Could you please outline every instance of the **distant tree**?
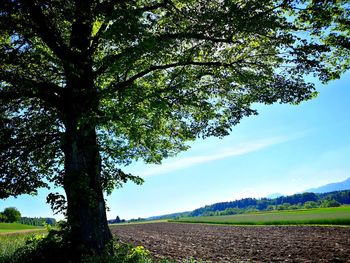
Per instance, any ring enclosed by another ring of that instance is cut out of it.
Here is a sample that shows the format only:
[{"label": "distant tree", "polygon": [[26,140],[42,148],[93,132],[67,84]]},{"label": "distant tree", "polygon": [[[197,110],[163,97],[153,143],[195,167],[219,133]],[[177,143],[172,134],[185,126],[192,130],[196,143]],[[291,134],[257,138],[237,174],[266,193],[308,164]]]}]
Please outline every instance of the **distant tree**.
[{"label": "distant tree", "polygon": [[339,191],[323,194],[321,194],[321,197],[322,201],[333,200],[334,200],[340,203],[341,204],[350,204],[350,190],[347,190],[343,191]]},{"label": "distant tree", "polygon": [[258,200],[257,207],[258,210],[266,210],[269,203],[269,200],[265,198],[264,198],[260,200]]},{"label": "distant tree", "polygon": [[45,218],[45,223],[52,226],[56,225],[57,221],[56,223],[56,219],[52,218]]},{"label": "distant tree", "polygon": [[281,210],[286,210],[290,209],[291,204],[289,203],[284,203],[280,205]]},{"label": "distant tree", "polygon": [[34,217],[36,218],[25,217],[21,217],[20,221],[18,221],[22,224],[37,226],[43,226],[45,224],[52,225],[56,225],[56,220],[53,218],[44,218],[38,217],[40,218]]},{"label": "distant tree", "polygon": [[324,200],[321,204],[320,206],[323,207],[337,207],[341,206],[341,204],[335,200],[331,199],[332,200]]},{"label": "distant tree", "polygon": [[291,210],[295,210],[300,209],[303,207],[297,204],[295,205],[290,205],[289,208]]},{"label": "distant tree", "polygon": [[11,223],[20,221],[21,217],[21,213],[16,209],[18,208],[10,207],[5,209],[3,213],[5,217],[6,222]]},{"label": "distant tree", "polygon": [[117,216],[115,220],[115,223],[120,223],[121,221],[119,216]]},{"label": "distant tree", "polygon": [[5,222],[6,221],[6,217],[1,211],[0,213],[0,222]]},{"label": "distant tree", "polygon": [[318,204],[316,202],[312,201],[308,201],[304,203],[304,208],[309,209],[313,208],[317,208],[318,206]]},{"label": "distant tree", "polygon": [[[303,76],[312,74],[326,80],[338,77],[346,68],[347,59],[341,36],[334,42],[323,36],[337,24],[336,32],[346,32],[349,18],[347,1],[326,1],[324,12],[321,4],[325,1],[259,0],[240,1],[232,0],[133,0],[129,1],[95,0],[1,0],[0,10],[0,198],[36,192],[38,188],[48,187],[48,181],[65,189],[67,200],[67,218],[72,246],[86,246],[89,250],[99,253],[112,238],[106,217],[104,195],[128,180],[141,184],[143,179],[122,172],[120,166],[142,159],[149,163],[157,163],[188,148],[186,143],[199,137],[224,136],[244,117],[256,114],[255,103],[286,103],[297,104],[316,96],[315,85],[306,81]],[[314,37],[307,34],[311,27],[320,28],[317,10],[331,16]],[[63,195],[51,194],[48,199],[54,208],[60,208],[64,203]],[[303,18],[303,13],[298,11],[304,6],[310,10],[316,10],[311,17]],[[335,20],[339,12],[333,12],[333,7],[345,11]],[[335,59],[334,53],[340,52],[342,61]],[[256,205],[246,199],[241,205]]]},{"label": "distant tree", "polygon": [[276,205],[268,205],[266,209],[267,211],[271,211],[276,210]]}]

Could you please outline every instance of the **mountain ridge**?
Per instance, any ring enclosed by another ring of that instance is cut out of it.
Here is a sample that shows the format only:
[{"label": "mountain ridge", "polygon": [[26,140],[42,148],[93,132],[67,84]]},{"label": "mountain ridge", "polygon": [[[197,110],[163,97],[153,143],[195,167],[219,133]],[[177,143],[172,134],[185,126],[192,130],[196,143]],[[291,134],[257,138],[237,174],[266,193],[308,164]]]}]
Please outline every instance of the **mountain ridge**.
[{"label": "mountain ridge", "polygon": [[304,192],[323,193],[335,191],[347,190],[350,189],[350,177],[340,182],[331,183],[315,188],[311,188],[304,191],[302,192]]}]

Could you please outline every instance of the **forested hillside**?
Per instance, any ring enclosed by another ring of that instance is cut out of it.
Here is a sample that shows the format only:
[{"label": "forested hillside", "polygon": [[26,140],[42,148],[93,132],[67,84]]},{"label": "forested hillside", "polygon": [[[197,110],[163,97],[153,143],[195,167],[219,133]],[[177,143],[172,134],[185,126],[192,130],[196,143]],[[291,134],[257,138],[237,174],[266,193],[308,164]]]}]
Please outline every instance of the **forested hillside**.
[{"label": "forested hillside", "polygon": [[272,199],[264,198],[260,199],[250,198],[246,198],[234,201],[217,203],[196,209],[189,213],[188,216],[222,215],[226,215],[258,210],[277,210],[296,209],[305,208],[330,207],[339,206],[343,204],[350,204],[350,190],[346,190],[342,191],[338,191],[320,194],[310,193],[295,194],[290,196],[283,196]]},{"label": "forested hillside", "polygon": [[333,207],[350,204],[350,190],[344,190],[318,194],[309,192],[287,196],[282,196],[275,198],[264,198],[260,199],[252,198],[246,198],[234,201],[217,203],[199,208],[189,212],[176,213],[153,217],[148,219],[169,219],[185,217],[220,215],[230,215],[249,212],[252,211],[258,211],[279,210],[306,209],[320,207]]}]

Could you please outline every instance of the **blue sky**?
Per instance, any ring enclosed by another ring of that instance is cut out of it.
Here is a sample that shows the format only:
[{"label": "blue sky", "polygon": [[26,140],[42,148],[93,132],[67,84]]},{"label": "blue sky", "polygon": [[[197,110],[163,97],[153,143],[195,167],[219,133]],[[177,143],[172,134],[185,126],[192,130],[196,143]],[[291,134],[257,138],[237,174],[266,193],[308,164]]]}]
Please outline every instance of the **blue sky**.
[{"label": "blue sky", "polygon": [[[141,163],[132,164],[126,170],[144,178],[144,185],[139,186],[129,183],[122,188],[114,191],[112,195],[107,197],[108,213],[109,220],[118,216],[125,219],[152,216],[195,209],[204,205],[246,197],[261,197],[274,193],[291,194],[329,183],[344,180],[350,176],[350,73],[348,72],[339,80],[331,82],[326,86],[318,84],[319,97],[296,106],[288,105],[255,105],[260,114],[245,119],[232,130],[231,134],[223,139],[211,138],[191,143],[192,148],[174,158],[164,161],[162,165],[145,165]],[[51,210],[45,202],[47,191],[41,190],[38,196],[32,197],[27,195],[0,201],[0,211],[9,206],[15,206],[21,211],[23,216],[52,216]]]}]

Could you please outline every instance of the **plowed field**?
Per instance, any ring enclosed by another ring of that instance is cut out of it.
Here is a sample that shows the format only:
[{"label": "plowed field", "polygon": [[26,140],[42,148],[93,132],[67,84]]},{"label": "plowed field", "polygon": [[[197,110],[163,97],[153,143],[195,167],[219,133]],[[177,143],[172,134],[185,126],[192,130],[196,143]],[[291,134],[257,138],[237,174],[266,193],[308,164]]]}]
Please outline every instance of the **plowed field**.
[{"label": "plowed field", "polygon": [[138,224],[123,225],[112,227],[112,231],[121,241],[138,245],[142,245],[149,250],[156,259],[166,257],[180,262],[191,257],[209,262],[350,262],[350,227],[291,226],[228,226],[192,224],[160,223]]}]

